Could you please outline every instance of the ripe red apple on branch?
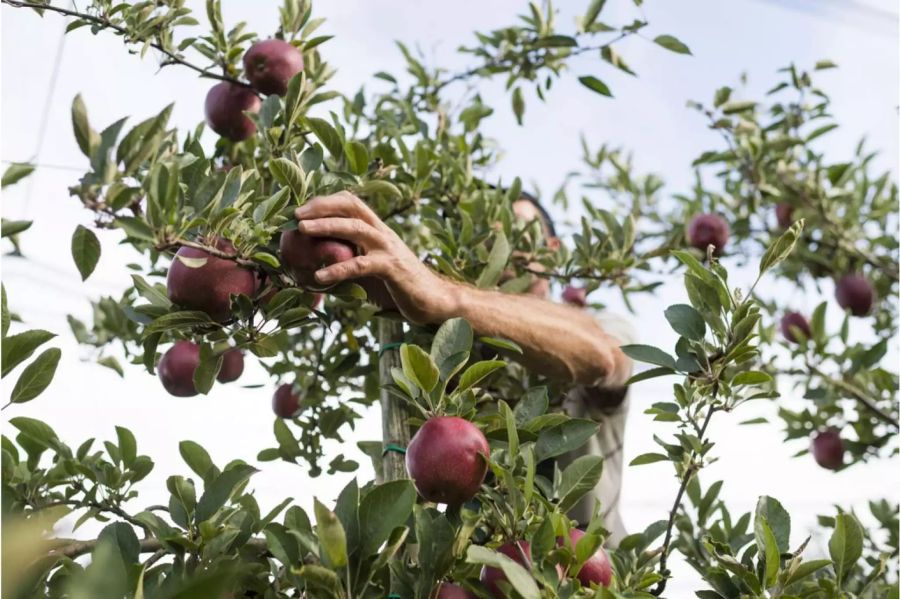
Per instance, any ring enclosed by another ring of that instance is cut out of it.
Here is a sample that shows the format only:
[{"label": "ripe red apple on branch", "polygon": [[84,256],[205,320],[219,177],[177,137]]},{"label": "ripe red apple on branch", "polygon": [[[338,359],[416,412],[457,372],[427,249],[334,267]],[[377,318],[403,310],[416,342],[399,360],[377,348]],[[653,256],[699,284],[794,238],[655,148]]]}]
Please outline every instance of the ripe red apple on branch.
[{"label": "ripe red apple on branch", "polygon": [[565,287],[562,296],[563,301],[571,305],[581,307],[585,307],[587,304],[587,290],[581,287],[577,287],[569,285]]},{"label": "ripe red apple on branch", "polygon": [[714,246],[714,255],[721,255],[728,241],[730,230],[727,222],[720,214],[697,214],[690,222],[688,228],[688,238],[690,245],[705,253],[709,244]]},{"label": "ripe red apple on branch", "polygon": [[845,275],[837,281],[835,289],[835,297],[840,306],[855,316],[866,316],[871,312],[875,299],[875,292],[872,283],[863,275],[854,273]]},{"label": "ripe red apple on branch", "polygon": [[349,244],[341,240],[325,237],[319,238],[305,235],[296,230],[283,231],[280,239],[279,250],[286,272],[300,284],[310,289],[322,289],[322,286],[317,283],[314,276],[316,271],[324,267],[351,259],[355,256],[355,249]]},{"label": "ripe red apple on branch", "polygon": [[304,64],[302,53],[293,45],[285,41],[277,39],[270,39],[255,43],[245,54],[243,58],[244,69],[246,78],[257,91],[266,94],[284,95],[287,91],[288,83],[292,77],[303,70]]},{"label": "ripe red apple on branch", "polygon": [[794,208],[792,205],[784,203],[778,203],[775,208],[775,213],[778,226],[781,229],[788,229],[793,223],[793,216]]},{"label": "ripe red apple on branch", "polygon": [[205,101],[205,115],[207,122],[214,132],[234,142],[239,142],[247,139],[256,133],[256,126],[251,119],[243,113],[248,112],[255,113],[259,111],[261,104],[261,100],[252,89],[230,82],[222,82],[210,88]]},{"label": "ripe red apple on branch", "polygon": [[812,335],[811,327],[805,316],[797,312],[787,312],[782,318],[780,324],[781,331],[786,340],[793,343],[799,343],[801,339],[810,339]]},{"label": "ripe red apple on branch", "polygon": [[224,351],[222,364],[219,372],[217,376],[217,380],[222,383],[227,383],[235,381],[242,375],[244,368],[244,357],[242,351],[237,348]]},{"label": "ripe red apple on branch", "polygon": [[[242,267],[232,260],[215,257],[201,249],[183,246],[178,251],[172,261],[167,274],[167,291],[169,299],[176,305],[184,309],[204,312],[217,322],[225,322],[232,317],[230,298],[232,294],[254,295],[257,283],[255,275],[252,271]],[[219,239],[215,244],[216,249],[230,253],[235,252],[234,247],[229,241]],[[200,266],[188,265],[193,261],[206,260]]]},{"label": "ripe red apple on branch", "polygon": [[479,490],[487,472],[487,459],[490,455],[490,448],[484,434],[471,422],[459,417],[439,416],[428,420],[411,439],[406,452],[406,468],[420,496],[429,501],[457,506],[473,498]]},{"label": "ripe red apple on branch", "polygon": [[[586,560],[577,574],[577,578],[585,588],[590,588],[591,583],[606,587],[610,585],[612,578],[612,565],[606,553],[602,548],[598,548],[596,552],[590,558]],[[574,550],[578,542],[586,533],[580,529],[574,528],[569,531],[570,547]],[[563,545],[565,541],[561,536],[557,540],[557,545]]]},{"label": "ripe red apple on branch", "polygon": [[837,429],[833,428],[829,428],[816,434],[812,442],[812,453],[815,460],[818,464],[824,468],[832,470],[839,470],[843,465],[844,449],[843,442]]},{"label": "ripe red apple on branch", "polygon": [[298,395],[294,393],[293,384],[281,384],[273,395],[272,404],[273,411],[278,417],[287,419],[292,417],[298,411],[300,404],[300,399]]},{"label": "ripe red apple on branch", "polygon": [[157,375],[167,392],[176,397],[189,397],[197,395],[198,391],[195,386],[193,378],[200,361],[200,350],[199,346],[189,341],[183,340],[175,343],[170,349],[165,352],[157,365]]},{"label": "ripe red apple on branch", "polygon": [[444,582],[439,585],[435,598],[436,599],[476,599],[475,595],[458,585],[452,583]]}]

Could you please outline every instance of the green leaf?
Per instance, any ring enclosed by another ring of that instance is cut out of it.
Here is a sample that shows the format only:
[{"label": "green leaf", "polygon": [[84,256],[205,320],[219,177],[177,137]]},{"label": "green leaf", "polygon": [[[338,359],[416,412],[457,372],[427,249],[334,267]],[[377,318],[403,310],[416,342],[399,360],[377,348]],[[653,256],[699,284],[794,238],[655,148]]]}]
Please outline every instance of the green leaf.
[{"label": "green leaf", "polygon": [[203,342],[200,347],[199,361],[193,375],[194,386],[199,393],[204,395],[208,394],[212,387],[221,368],[224,358],[224,354],[216,352],[211,345]]},{"label": "green leaf", "polygon": [[33,221],[13,221],[5,219],[0,220],[0,237],[4,238],[16,235],[32,227]]},{"label": "green leaf", "polygon": [[631,466],[643,465],[670,460],[666,455],[655,453],[645,453],[634,458],[629,464]]},{"label": "green leaf", "polygon": [[653,346],[633,344],[620,346],[620,349],[627,355],[636,361],[648,363],[675,370],[676,366],[675,359],[663,351]]},{"label": "green leaf", "polygon": [[10,424],[21,432],[26,437],[44,447],[50,447],[54,446],[59,442],[56,434],[52,428],[42,421],[26,417],[14,417],[9,420]]},{"label": "green leaf", "polygon": [[539,434],[535,447],[535,457],[538,463],[549,458],[558,456],[581,447],[590,437],[596,433],[598,424],[593,421],[582,419],[570,419],[558,425],[542,430]]},{"label": "green leaf", "polygon": [[821,559],[819,560],[812,560],[800,563],[793,572],[790,573],[786,581],[785,586],[788,586],[797,582],[811,575],[821,569],[832,564],[831,560]]},{"label": "green leaf", "polygon": [[781,262],[792,252],[799,237],[802,232],[805,222],[803,218],[795,222],[766,250],[760,262],[759,272],[760,276],[769,269]]},{"label": "green leaf", "polygon": [[118,447],[121,457],[123,465],[127,468],[131,466],[137,457],[137,443],[134,435],[129,429],[119,426],[115,426],[118,442]]},{"label": "green leaf", "polygon": [[275,558],[282,562],[286,566],[291,566],[297,564],[300,559],[300,548],[297,540],[283,525],[276,523],[270,523],[264,528],[263,533],[267,542],[267,548]]},{"label": "green leaf", "polygon": [[172,306],[172,302],[168,298],[166,294],[165,287],[161,285],[152,285],[138,275],[131,275],[134,287],[143,298],[148,300],[152,305],[168,309]]},{"label": "green leaf", "polygon": [[259,471],[255,468],[245,464],[238,464],[226,470],[213,480],[211,484],[207,485],[197,504],[195,515],[195,520],[198,524],[211,518],[219,509],[225,505],[229,498],[238,486],[248,480],[251,475]]},{"label": "green leaf", "polygon": [[283,157],[279,157],[269,161],[269,170],[278,182],[290,189],[296,198],[300,200],[305,199],[306,179],[303,169],[292,161]]},{"label": "green leaf", "polygon": [[179,443],[179,452],[188,467],[205,481],[209,478],[210,473],[215,472],[214,477],[219,475],[208,453],[202,446],[195,442],[188,440],[184,440]]},{"label": "green leaf", "polygon": [[546,386],[529,388],[524,397],[517,402],[513,410],[516,417],[516,423],[520,427],[534,418],[546,413],[549,406],[548,391]]},{"label": "green leaf", "polygon": [[724,114],[729,115],[751,110],[758,104],[754,101],[748,100],[732,100],[724,103],[720,108]]},{"label": "green leaf", "polygon": [[382,179],[371,179],[356,189],[356,193],[361,197],[366,198],[376,196],[381,196],[390,199],[400,199],[404,196],[398,187],[389,181]]},{"label": "green leaf", "polygon": [[821,60],[816,62],[814,68],[816,70],[823,70],[837,67],[837,64],[830,60],[824,59],[826,60]]},{"label": "green leaf", "polygon": [[764,517],[757,516],[754,527],[755,538],[759,554],[765,556],[765,567],[764,586],[768,588],[775,583],[780,567],[780,553],[773,533]]},{"label": "green leaf", "polygon": [[512,97],[512,109],[518,124],[522,125],[525,108],[525,104],[520,87],[516,87],[513,92]]},{"label": "green leaf", "polygon": [[62,352],[57,348],[49,348],[42,353],[22,371],[12,392],[10,401],[14,403],[22,403],[32,400],[42,393],[52,381]]},{"label": "green leaf", "polygon": [[499,349],[519,354],[523,354],[522,348],[517,344],[511,340],[492,337],[479,337],[478,341],[486,345]]},{"label": "green leaf", "polygon": [[362,175],[366,173],[368,169],[369,158],[367,149],[363,144],[357,141],[351,141],[346,144],[344,149],[351,172],[357,175]]},{"label": "green leaf", "polygon": [[185,329],[196,326],[213,324],[212,320],[206,313],[199,311],[179,311],[164,315],[158,318],[145,328],[143,332],[143,337],[146,338],[155,333],[160,333],[176,329]]},{"label": "green leaf", "polygon": [[22,163],[13,163],[5,170],[0,181],[0,188],[4,188],[15,183],[31,174],[36,169],[33,165]]},{"label": "green leaf", "polygon": [[117,522],[108,525],[102,530],[98,536],[98,540],[107,539],[114,543],[125,562],[130,564],[137,562],[140,554],[140,543],[131,525],[123,522]]},{"label": "green leaf", "polygon": [[311,117],[306,117],[307,124],[326,149],[330,152],[335,159],[340,160],[343,156],[343,145],[340,137],[337,131],[332,125],[323,119]]},{"label": "green leaf", "polygon": [[515,561],[505,555],[482,546],[469,545],[466,555],[466,561],[470,563],[482,564],[491,567],[501,569],[506,577],[508,582],[523,599],[540,599],[540,591],[530,572]]},{"label": "green leaf", "polygon": [[90,159],[93,154],[95,149],[100,143],[100,137],[90,126],[88,122],[86,109],[82,98],[79,93],[73,100],[71,111],[71,115],[75,138],[78,145],[84,155]]},{"label": "green leaf", "polygon": [[863,545],[863,530],[853,514],[839,513],[835,520],[835,527],[829,542],[829,552],[838,580],[839,585],[862,555]]},{"label": "green leaf", "polygon": [[316,532],[321,548],[321,556],[325,564],[334,569],[344,567],[347,563],[348,559],[345,532],[337,516],[314,498],[314,510],[316,521]]},{"label": "green leaf", "polygon": [[752,385],[756,385],[770,382],[774,379],[768,374],[760,371],[746,371],[738,373],[732,380],[731,386]]},{"label": "green leaf", "polygon": [[596,487],[601,478],[603,463],[603,458],[599,456],[586,455],[576,459],[562,472],[559,490],[559,509],[564,512],[570,509],[587,493]]},{"label": "green leaf", "polygon": [[101,252],[101,247],[99,241],[94,233],[90,230],[79,224],[73,234],[71,242],[71,251],[72,255],[83,281],[87,279],[94,270],[99,260]]},{"label": "green leaf", "polygon": [[410,480],[397,480],[378,485],[365,495],[360,503],[359,516],[362,544],[362,555],[367,556],[373,554],[386,541],[393,530],[405,524],[412,512],[416,499],[416,492]]},{"label": "green leaf", "polygon": [[423,389],[426,393],[430,393],[434,388],[438,382],[440,373],[437,367],[428,354],[418,346],[407,344],[403,344],[400,349],[401,364],[403,372],[408,379],[416,384]]},{"label": "green leaf", "polygon": [[473,341],[473,332],[471,326],[464,318],[453,318],[444,322],[435,334],[430,351],[430,356],[439,369],[441,379],[445,381],[450,379],[465,363],[471,350]]},{"label": "green leaf", "polygon": [[105,356],[97,360],[97,363],[116,372],[119,376],[124,378],[124,371],[120,363],[115,357],[111,356]]},{"label": "green leaf", "polygon": [[487,288],[495,286],[499,280],[510,256],[511,250],[507,239],[505,235],[502,231],[498,231],[493,238],[493,244],[486,264],[479,276],[476,282],[476,286],[480,288]]},{"label": "green leaf", "polygon": [[677,304],[668,307],[665,311],[665,316],[675,332],[684,337],[691,340],[698,341],[704,338],[706,331],[706,325],[700,313],[690,305],[682,304]]},{"label": "green leaf", "polygon": [[657,367],[640,372],[634,375],[626,382],[626,386],[629,386],[638,382],[662,376],[672,375],[677,372],[671,368],[665,367]]},{"label": "green leaf", "polygon": [[11,322],[11,317],[7,300],[7,295],[5,289],[5,285],[0,284],[0,335],[4,340],[3,344],[0,344],[0,346],[5,345],[6,341],[5,341]]},{"label": "green leaf", "polygon": [[10,372],[19,364],[30,357],[38,347],[56,336],[56,335],[47,331],[38,329],[34,329],[17,334],[4,339],[0,351],[2,363],[2,377],[5,377]]},{"label": "green leaf", "polygon": [[761,496],[758,500],[755,512],[756,518],[763,517],[770,527],[777,541],[777,545],[781,553],[787,553],[789,550],[789,545],[791,525],[790,515],[776,499],[768,496]]},{"label": "green leaf", "polygon": [[673,52],[681,54],[691,54],[690,48],[673,36],[669,35],[661,35],[656,37],[653,41],[659,45]]},{"label": "green leaf", "polygon": [[456,391],[461,392],[470,388],[492,373],[506,366],[506,362],[498,360],[487,360],[477,362],[465,370],[460,377],[459,383]]},{"label": "green leaf", "polygon": [[596,21],[600,13],[606,2],[606,0],[592,0],[582,20],[582,28],[586,29]]},{"label": "green leaf", "polygon": [[608,97],[612,97],[612,94],[608,87],[605,83],[593,76],[582,76],[578,78],[580,83],[589,89],[597,93]]}]

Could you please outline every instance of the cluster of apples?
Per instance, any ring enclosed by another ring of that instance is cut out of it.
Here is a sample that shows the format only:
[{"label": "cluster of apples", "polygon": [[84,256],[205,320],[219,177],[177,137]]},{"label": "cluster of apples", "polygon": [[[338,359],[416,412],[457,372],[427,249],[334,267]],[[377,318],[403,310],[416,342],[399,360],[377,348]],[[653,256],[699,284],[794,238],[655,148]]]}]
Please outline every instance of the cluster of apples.
[{"label": "cluster of apples", "polygon": [[271,39],[255,43],[243,56],[244,73],[250,85],[227,81],[223,81],[210,88],[205,101],[205,116],[210,127],[219,135],[235,142],[243,141],[256,133],[255,123],[244,113],[255,113],[259,111],[261,103],[258,93],[283,96],[287,91],[288,83],[292,77],[303,70],[304,64],[302,53],[290,43],[277,39]]},{"label": "cluster of apples", "polygon": [[[451,416],[435,416],[425,422],[412,438],[406,450],[406,467],[419,495],[427,501],[458,506],[474,498],[481,486],[487,473],[487,456],[491,455],[488,441],[479,428],[465,419]],[[586,562],[576,576],[586,588],[592,583],[609,586],[612,576],[611,562],[602,548]],[[530,544],[523,540],[505,543],[497,550],[530,569],[531,551]],[[494,598],[505,597],[499,582],[507,580],[502,570],[485,566],[481,572],[481,581]],[[470,592],[453,583],[443,583],[438,590],[437,598],[447,599],[475,597]],[[586,533],[574,528],[570,535],[571,547]],[[561,546],[565,544],[565,539],[559,538],[556,543]]]}]

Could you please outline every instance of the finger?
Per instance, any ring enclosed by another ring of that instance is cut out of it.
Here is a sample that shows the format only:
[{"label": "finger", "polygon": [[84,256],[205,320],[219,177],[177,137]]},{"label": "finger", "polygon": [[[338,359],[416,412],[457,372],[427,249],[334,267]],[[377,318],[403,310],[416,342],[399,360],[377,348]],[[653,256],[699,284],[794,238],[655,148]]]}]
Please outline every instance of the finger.
[{"label": "finger", "polygon": [[346,261],[340,262],[319,270],[315,274],[315,279],[319,284],[330,285],[351,279],[378,274],[383,264],[377,257],[366,255],[361,255]]},{"label": "finger", "polygon": [[299,221],[298,230],[304,234],[316,237],[333,237],[349,241],[365,250],[383,247],[384,241],[380,232],[366,222],[356,218],[343,218],[327,217]]},{"label": "finger", "polygon": [[358,218],[372,226],[377,228],[384,225],[378,217],[362,200],[347,191],[325,196],[316,196],[303,205],[295,210],[295,217],[300,220],[331,217]]}]

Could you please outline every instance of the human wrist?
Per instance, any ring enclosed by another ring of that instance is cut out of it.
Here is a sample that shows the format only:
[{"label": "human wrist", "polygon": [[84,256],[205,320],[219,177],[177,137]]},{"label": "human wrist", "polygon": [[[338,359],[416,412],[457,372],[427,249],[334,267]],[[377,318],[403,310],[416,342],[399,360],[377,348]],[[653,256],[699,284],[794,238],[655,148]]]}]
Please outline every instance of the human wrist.
[{"label": "human wrist", "polygon": [[464,286],[454,281],[435,274],[433,284],[433,300],[430,304],[428,312],[428,319],[431,324],[440,324],[452,318],[463,316],[461,313],[462,301],[462,296],[465,290]]}]

